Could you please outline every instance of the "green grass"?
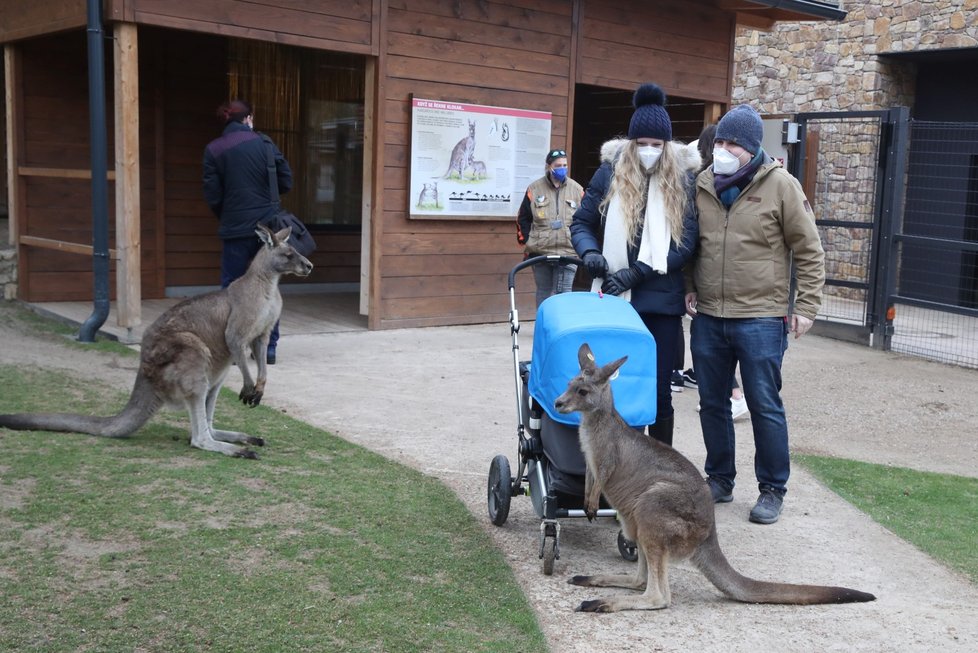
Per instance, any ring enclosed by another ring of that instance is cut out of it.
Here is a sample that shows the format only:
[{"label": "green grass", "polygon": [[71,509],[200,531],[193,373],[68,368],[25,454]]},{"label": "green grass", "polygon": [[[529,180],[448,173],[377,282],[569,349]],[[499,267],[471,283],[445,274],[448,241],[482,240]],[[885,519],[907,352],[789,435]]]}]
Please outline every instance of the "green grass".
[{"label": "green grass", "polygon": [[[336,651],[545,651],[547,643],[503,556],[453,493],[437,481],[266,407],[247,409],[225,388],[214,420],[222,427],[264,436],[268,443],[257,462],[189,448],[185,413],[163,412],[130,439],[114,440],[81,435],[0,430],[0,559],[0,649],[15,651]],[[27,370],[0,364],[0,412],[62,410],[109,413],[123,406],[126,394],[96,383],[44,370]]]},{"label": "green grass", "polygon": [[841,459],[799,454],[795,458],[833,491],[869,515],[876,521],[931,556],[968,576],[973,583],[978,581],[978,479],[974,478],[926,472]]}]

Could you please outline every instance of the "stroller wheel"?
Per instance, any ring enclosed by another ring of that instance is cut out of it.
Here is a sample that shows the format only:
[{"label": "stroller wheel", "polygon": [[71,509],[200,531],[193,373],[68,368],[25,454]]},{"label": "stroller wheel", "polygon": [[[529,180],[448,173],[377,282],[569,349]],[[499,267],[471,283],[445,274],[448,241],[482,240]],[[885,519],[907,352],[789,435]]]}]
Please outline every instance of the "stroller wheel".
[{"label": "stroller wheel", "polygon": [[502,526],[506,521],[510,510],[512,479],[508,459],[502,454],[495,456],[491,463],[488,478],[487,499],[489,520],[496,526]]},{"label": "stroller wheel", "polygon": [[544,538],[543,547],[543,573],[548,576],[553,575],[555,560],[557,556],[556,553],[557,541],[555,536],[548,536]]},{"label": "stroller wheel", "polygon": [[637,561],[638,557],[637,548],[636,544],[626,539],[622,531],[620,529],[617,536],[617,544],[620,555],[624,559],[632,562]]}]

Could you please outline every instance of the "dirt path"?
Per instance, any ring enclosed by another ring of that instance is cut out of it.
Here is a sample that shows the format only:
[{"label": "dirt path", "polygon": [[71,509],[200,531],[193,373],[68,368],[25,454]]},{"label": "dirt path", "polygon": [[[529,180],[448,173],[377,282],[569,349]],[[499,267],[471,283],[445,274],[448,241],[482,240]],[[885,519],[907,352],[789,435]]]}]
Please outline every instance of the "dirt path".
[{"label": "dirt path", "polygon": [[[771,526],[752,525],[745,519],[755,497],[749,422],[738,423],[742,477],[733,503],[717,507],[718,526],[724,551],[738,570],[761,579],[845,585],[877,594],[878,601],[861,605],[801,607],[742,605],[725,600],[699,573],[683,563],[672,570],[673,607],[660,612],[596,615],[573,613],[573,607],[596,592],[565,584],[569,574],[629,569],[617,553],[615,524],[562,521],[562,556],[552,577],[542,575],[536,549],[539,524],[527,497],[514,497],[510,519],[502,529],[490,525],[485,515],[486,474],[491,457],[502,452],[516,465],[515,406],[510,336],[506,324],[321,335],[285,335],[279,347],[279,364],[271,369],[266,403],[443,480],[478,517],[505,554],[533,605],[554,652],[729,650],[844,651],[978,651],[978,589],[868,519],[798,468],[794,470],[782,520]],[[943,472],[978,476],[978,445],[976,441],[978,373],[881,353],[810,335],[790,347],[785,364],[785,393],[794,449]],[[61,368],[79,374],[94,372],[125,388],[131,385],[136,361],[67,350],[53,353],[50,343],[10,329],[0,318],[1,362]],[[704,455],[695,411],[696,391],[676,395],[677,420],[676,447],[700,466]],[[532,325],[524,325],[522,358],[529,358]],[[265,456],[275,456],[275,435],[268,434]]]}]

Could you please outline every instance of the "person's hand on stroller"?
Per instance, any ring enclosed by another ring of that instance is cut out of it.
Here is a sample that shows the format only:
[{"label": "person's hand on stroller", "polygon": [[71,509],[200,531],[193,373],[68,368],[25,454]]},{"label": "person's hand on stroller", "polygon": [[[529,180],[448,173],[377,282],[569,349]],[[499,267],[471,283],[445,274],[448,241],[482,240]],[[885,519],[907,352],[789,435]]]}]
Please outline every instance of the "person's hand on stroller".
[{"label": "person's hand on stroller", "polygon": [[608,263],[604,256],[599,252],[595,250],[590,250],[583,255],[583,262],[592,279],[602,278],[606,276],[608,269]]},{"label": "person's hand on stroller", "polygon": [[603,293],[611,295],[619,295],[639,284],[646,275],[642,268],[643,264],[637,262],[627,268],[624,268],[606,277],[601,289]]}]

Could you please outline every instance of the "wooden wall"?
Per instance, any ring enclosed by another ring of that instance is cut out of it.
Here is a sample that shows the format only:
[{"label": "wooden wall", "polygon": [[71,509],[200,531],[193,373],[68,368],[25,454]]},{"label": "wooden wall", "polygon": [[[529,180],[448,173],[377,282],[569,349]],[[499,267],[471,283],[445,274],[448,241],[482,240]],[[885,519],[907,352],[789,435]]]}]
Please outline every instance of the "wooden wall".
[{"label": "wooden wall", "polygon": [[[408,216],[410,105],[411,96],[546,111],[553,114],[551,144],[566,147],[574,158],[573,129],[577,84],[630,92],[642,82],[657,81],[672,96],[699,102],[728,103],[735,16],[710,1],[586,0],[289,0],[106,0],[106,19],[140,24],[140,49],[144,297],[151,297],[163,287],[216,282],[219,245],[215,220],[204,206],[200,192],[200,158],[205,143],[219,133],[210,118],[224,91],[221,47],[228,36],[364,55],[377,75],[368,93],[367,120],[375,120],[371,134],[373,170],[365,180],[371,223],[371,328],[457,324],[505,320],[509,309],[506,276],[523,254],[515,239],[514,220],[411,220]],[[31,156],[42,156],[41,142],[76,157],[88,149],[83,118],[74,113],[70,129],[44,121],[56,118],[56,107],[68,103],[84,111],[84,30],[65,34],[73,49],[56,56],[25,40],[24,77],[33,97],[24,101],[37,142]],[[37,186],[29,196],[53,205],[31,207],[50,229],[75,230],[87,205],[83,183],[52,185],[50,181],[32,180]],[[65,24],[84,22],[84,0],[15,0],[32,19],[0,28],[0,35],[27,34],[46,9]],[[335,237],[331,256],[355,262],[360,236]],[[520,310],[532,317],[532,273],[523,274],[518,285]],[[39,273],[63,263],[44,255],[29,254]],[[40,89],[65,82],[65,87],[44,99]]]},{"label": "wooden wall", "polygon": [[[530,0],[389,0],[385,23],[381,89],[384,105],[382,200],[381,227],[375,231],[375,245],[381,250],[373,273],[379,274],[379,296],[371,306],[371,326],[377,328],[505,321],[509,309],[507,273],[523,256],[515,238],[514,221],[412,221],[408,216],[410,96],[547,111],[553,114],[551,146],[567,146],[573,162],[572,124],[576,83],[633,91],[641,82],[656,81],[671,95],[720,102],[728,102],[734,17],[699,2],[633,0],[611,3],[600,0],[549,2]],[[533,316],[533,273],[525,272],[517,280],[521,313]],[[612,136],[627,129],[627,121],[606,136]]]}]

